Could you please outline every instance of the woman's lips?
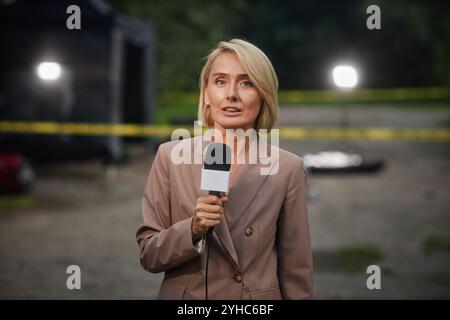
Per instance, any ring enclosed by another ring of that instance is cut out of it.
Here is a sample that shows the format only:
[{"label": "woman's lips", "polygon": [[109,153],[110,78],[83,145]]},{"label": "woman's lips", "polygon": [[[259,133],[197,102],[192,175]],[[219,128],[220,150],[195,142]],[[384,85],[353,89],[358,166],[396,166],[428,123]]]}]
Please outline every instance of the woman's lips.
[{"label": "woman's lips", "polygon": [[225,107],[221,109],[226,116],[236,116],[240,114],[241,112],[242,111],[238,108],[234,107]]}]

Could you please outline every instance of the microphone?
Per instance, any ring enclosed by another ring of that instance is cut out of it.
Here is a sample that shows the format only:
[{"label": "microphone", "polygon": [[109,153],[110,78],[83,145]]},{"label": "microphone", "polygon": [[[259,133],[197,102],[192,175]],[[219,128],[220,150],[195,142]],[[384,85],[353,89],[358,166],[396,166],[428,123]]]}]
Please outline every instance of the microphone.
[{"label": "microphone", "polygon": [[[219,196],[221,192],[228,192],[229,178],[231,166],[231,150],[228,145],[221,143],[212,143],[208,145],[201,176],[201,190],[208,190],[210,195],[214,195]],[[211,236],[214,227],[210,227],[207,233],[207,238]]]},{"label": "microphone", "polygon": [[[228,192],[229,177],[231,166],[231,151],[230,147],[222,143],[212,143],[208,145],[203,166],[201,178],[201,190],[208,190],[210,195],[220,196],[220,192]],[[214,229],[214,225],[208,229],[206,236],[207,251],[205,275],[205,299],[208,300],[208,277],[209,255],[210,247],[209,242]]]}]

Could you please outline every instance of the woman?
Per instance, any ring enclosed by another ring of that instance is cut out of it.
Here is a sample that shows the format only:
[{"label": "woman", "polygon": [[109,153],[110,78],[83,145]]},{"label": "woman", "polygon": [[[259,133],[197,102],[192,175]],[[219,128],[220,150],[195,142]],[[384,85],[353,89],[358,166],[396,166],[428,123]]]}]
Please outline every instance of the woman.
[{"label": "woman", "polygon": [[[305,192],[307,177],[300,157],[284,150],[276,148],[278,171],[261,175],[261,160],[253,164],[236,164],[237,156],[250,149],[248,143],[227,142],[231,149],[233,160],[231,167],[229,192],[218,197],[200,189],[201,164],[174,164],[172,150],[180,143],[188,143],[194,153],[202,153],[208,145],[203,140],[196,138],[167,142],[160,146],[154,160],[145,189],[142,202],[143,224],[136,233],[140,249],[140,260],[143,267],[150,272],[166,272],[158,295],[159,299],[205,299],[205,286],[206,246],[209,246],[208,275],[208,299],[303,299],[312,297],[312,260]],[[277,95],[278,85],[277,77],[267,56],[255,46],[243,40],[234,39],[229,42],[221,42],[210,54],[200,76],[200,96],[198,116],[202,123],[224,135],[229,129],[272,129],[278,115]],[[213,225],[215,230],[207,244],[204,236]]]}]

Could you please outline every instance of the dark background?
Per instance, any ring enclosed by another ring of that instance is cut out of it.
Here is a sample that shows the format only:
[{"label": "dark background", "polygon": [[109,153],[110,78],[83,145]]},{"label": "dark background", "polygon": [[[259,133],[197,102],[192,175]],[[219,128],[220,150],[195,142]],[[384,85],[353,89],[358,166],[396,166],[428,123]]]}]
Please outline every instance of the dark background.
[{"label": "dark background", "polygon": [[[157,26],[157,52],[159,64],[158,88],[163,91],[193,90],[197,88],[197,80],[202,64],[201,59],[218,41],[238,37],[251,41],[266,52],[274,65],[280,81],[280,89],[321,88],[331,88],[331,82],[324,76],[336,60],[351,61],[362,69],[363,74],[370,75],[361,78],[360,87],[397,87],[445,85],[450,83],[450,21],[449,17],[450,5],[447,1],[365,1],[357,0],[335,1],[330,0],[282,1],[271,0],[261,1],[252,0],[212,1],[193,0],[189,1],[173,0],[136,1],[108,0],[116,9],[134,16],[151,18]],[[368,30],[366,26],[366,7],[376,3],[381,9],[381,30]]]}]

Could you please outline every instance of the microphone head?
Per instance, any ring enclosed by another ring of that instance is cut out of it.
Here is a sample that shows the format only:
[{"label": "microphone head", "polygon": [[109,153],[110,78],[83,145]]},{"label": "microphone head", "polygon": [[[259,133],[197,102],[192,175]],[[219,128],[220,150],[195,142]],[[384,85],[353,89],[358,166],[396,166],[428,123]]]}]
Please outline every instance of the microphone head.
[{"label": "microphone head", "polygon": [[204,169],[211,170],[230,171],[231,167],[231,150],[229,146],[225,144],[221,143],[212,143],[208,145],[205,157],[204,164]]},{"label": "microphone head", "polygon": [[228,192],[229,178],[231,166],[231,151],[230,147],[222,143],[211,143],[208,147],[205,155],[204,166],[202,170],[201,183],[200,190],[208,190],[210,194],[218,195],[222,192]]}]

